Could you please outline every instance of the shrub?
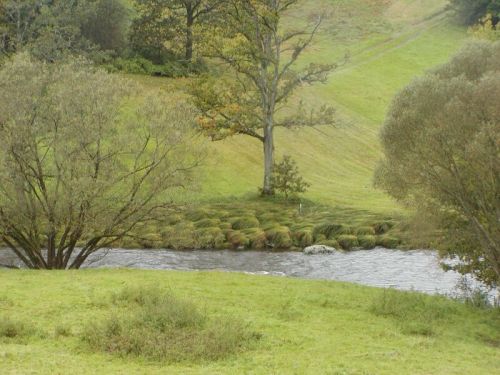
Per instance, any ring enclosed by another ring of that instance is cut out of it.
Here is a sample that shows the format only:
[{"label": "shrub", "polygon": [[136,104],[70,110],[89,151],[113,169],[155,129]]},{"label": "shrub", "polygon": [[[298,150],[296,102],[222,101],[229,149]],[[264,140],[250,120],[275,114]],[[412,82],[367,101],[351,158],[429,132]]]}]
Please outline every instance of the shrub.
[{"label": "shrub", "polygon": [[286,155],[281,162],[274,165],[272,180],[272,188],[284,194],[286,201],[290,195],[295,195],[306,192],[310,184],[308,183],[300,176],[297,164],[291,157]]},{"label": "shrub", "polygon": [[363,236],[358,236],[359,246],[363,248],[364,249],[368,249],[366,250],[372,249],[376,247],[376,237],[372,235],[361,235]]},{"label": "shrub", "polygon": [[359,246],[358,238],[356,236],[352,235],[340,235],[337,239],[337,241],[341,248],[345,250],[350,250],[354,248]]},{"label": "shrub", "polygon": [[395,249],[399,246],[401,242],[398,238],[390,236],[384,235],[385,236],[381,236],[377,237],[376,241],[376,245],[379,246],[389,249]]},{"label": "shrub", "polygon": [[209,360],[217,360],[242,349],[256,336],[249,332],[243,323],[228,316],[212,319],[197,309],[192,303],[181,300],[172,295],[157,288],[129,288],[114,296],[113,301],[115,306],[127,310],[121,315],[117,315],[96,323],[92,322],[87,326],[82,335],[82,339],[88,344],[91,349],[116,354],[122,356],[140,356],[155,360],[169,362]]},{"label": "shrub", "polygon": [[266,231],[266,236],[268,241],[274,249],[288,249],[292,247],[293,243],[290,231],[288,227],[283,227],[279,226]]}]

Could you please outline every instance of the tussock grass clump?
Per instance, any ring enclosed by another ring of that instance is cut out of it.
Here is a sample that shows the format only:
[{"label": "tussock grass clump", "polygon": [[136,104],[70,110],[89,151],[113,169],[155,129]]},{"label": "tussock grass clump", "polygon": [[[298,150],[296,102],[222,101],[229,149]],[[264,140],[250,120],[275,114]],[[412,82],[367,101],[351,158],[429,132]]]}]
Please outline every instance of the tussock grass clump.
[{"label": "tussock grass clump", "polygon": [[376,237],[372,235],[360,235],[362,236],[358,236],[358,238],[359,246],[363,248],[364,249],[368,250],[372,249],[376,247]]},{"label": "tussock grass clump", "polygon": [[394,226],[394,222],[388,220],[379,222],[373,224],[372,227],[377,235],[381,235],[385,234],[391,230]]},{"label": "tussock grass clump", "polygon": [[198,309],[194,304],[177,298],[172,294],[156,288],[133,288],[124,290],[120,293],[113,296],[112,300],[113,306],[126,310],[121,314],[117,313],[113,316],[100,322],[89,324],[83,333],[82,338],[92,350],[108,352],[124,357],[129,356],[143,357],[159,361],[172,362],[216,360],[224,358],[243,349],[258,336],[250,332],[244,323],[231,317],[227,316],[212,318]]},{"label": "tussock grass clump", "polygon": [[337,241],[341,248],[345,250],[351,250],[354,248],[359,246],[359,242],[357,237],[353,235],[342,235],[338,236]]},{"label": "tussock grass clump", "polygon": [[242,232],[238,230],[228,230],[226,233],[227,242],[230,244],[233,249],[237,249],[243,247],[243,248],[247,248],[249,246],[250,242],[249,238]]},{"label": "tussock grass clump", "polygon": [[311,245],[315,242],[314,241],[312,230],[308,229],[301,229],[303,230],[298,230],[293,233],[294,244],[297,246],[302,247],[306,247]]},{"label": "tussock grass clump", "polygon": [[290,231],[288,227],[277,226],[266,231],[266,236],[269,243],[272,248],[277,249],[290,249],[293,245],[292,236]]},{"label": "tussock grass clump", "polygon": [[381,236],[377,237],[376,242],[376,246],[381,246],[388,249],[395,249],[400,245],[401,241],[400,239],[392,236],[384,235],[386,236]]},{"label": "tussock grass clump", "polygon": [[247,235],[249,239],[249,244],[250,248],[260,250],[265,249],[267,246],[267,239],[265,231],[259,228],[252,228],[244,231],[245,235]]},{"label": "tussock grass clump", "polygon": [[364,226],[362,227],[358,227],[355,232],[358,235],[370,235],[372,236],[376,234],[375,229],[372,227],[368,226]]},{"label": "tussock grass clump", "polygon": [[376,315],[392,318],[396,321],[402,333],[406,334],[430,336],[437,334],[440,321],[444,320],[448,321],[454,317],[458,312],[457,305],[445,298],[437,298],[420,293],[408,292],[402,292],[390,289],[384,291],[372,301],[370,311]]},{"label": "tussock grass clump", "polygon": [[194,223],[194,226],[197,228],[207,228],[216,227],[220,225],[220,220],[218,219],[211,218],[207,218],[198,221]]},{"label": "tussock grass clump", "polygon": [[31,335],[32,331],[26,324],[20,321],[14,320],[12,318],[4,316],[0,316],[0,339],[13,339],[20,338]]},{"label": "tussock grass clump", "polygon": [[260,224],[259,220],[255,217],[251,216],[248,216],[244,217],[239,217],[228,219],[231,224],[233,229],[238,230],[253,228],[257,228],[261,225]]},{"label": "tussock grass clump", "polygon": [[226,241],[226,237],[223,232],[223,230],[218,227],[207,227],[209,228],[204,228],[196,230],[194,234],[197,245],[197,248],[202,249],[220,249],[224,248],[224,245]]}]

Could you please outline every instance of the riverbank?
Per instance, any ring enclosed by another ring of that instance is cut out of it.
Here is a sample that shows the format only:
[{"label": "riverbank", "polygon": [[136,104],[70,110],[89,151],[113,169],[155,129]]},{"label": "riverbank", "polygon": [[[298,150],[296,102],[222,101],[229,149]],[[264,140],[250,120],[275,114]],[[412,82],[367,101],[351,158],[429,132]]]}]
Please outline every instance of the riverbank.
[{"label": "riverbank", "polygon": [[130,236],[117,243],[113,247],[130,248],[164,248],[180,250],[198,249],[217,250],[227,249],[240,250],[272,250],[281,251],[302,249],[313,244],[321,244],[348,251],[356,248],[372,249],[378,246],[389,248],[404,247],[403,215],[383,215],[361,210],[324,206],[307,200],[297,201],[286,201],[280,198],[249,197],[245,199],[189,205],[179,205],[165,210],[161,220],[136,226]]},{"label": "riverbank", "polygon": [[[0,338],[0,373],[70,373],[74,374],[113,373],[184,373],[196,374],[245,373],[266,374],[270,373],[305,374],[329,373],[348,374],[374,373],[379,374],[484,374],[497,372],[500,356],[500,318],[498,311],[477,309],[443,298],[412,293],[386,292],[380,289],[335,282],[302,280],[228,273],[125,270],[88,270],[65,272],[45,272],[2,270],[0,274],[2,285],[0,293],[0,322],[10,321],[28,328],[25,335]],[[218,361],[163,363],[136,357],[119,357],[87,348],[81,337],[84,325],[96,324],[113,313],[126,315],[129,311],[116,309],[110,304],[111,294],[135,287],[152,285],[170,291],[180,298],[190,301],[211,316],[232,316],[242,320],[260,338],[247,348]]]}]

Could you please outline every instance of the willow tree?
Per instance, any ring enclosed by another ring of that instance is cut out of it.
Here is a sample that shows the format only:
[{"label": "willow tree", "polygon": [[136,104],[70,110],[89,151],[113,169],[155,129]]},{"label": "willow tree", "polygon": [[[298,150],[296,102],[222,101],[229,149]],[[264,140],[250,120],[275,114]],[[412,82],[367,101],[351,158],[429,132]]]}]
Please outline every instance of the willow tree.
[{"label": "willow tree", "polygon": [[204,77],[193,86],[191,92],[194,98],[194,102],[201,112],[199,122],[202,129],[214,140],[219,140],[232,135],[239,134],[252,137],[263,143],[264,161],[264,177],[262,195],[273,195],[272,178],[274,159],[274,128],[310,125],[329,124],[333,122],[333,110],[325,106],[315,111],[305,110],[302,105],[289,103],[289,99],[299,86],[316,82],[325,82],[329,72],[335,68],[335,64],[310,64],[297,70],[297,62],[313,40],[318,31],[323,19],[322,15],[312,16],[312,22],[302,28],[292,29],[283,27],[282,22],[284,15],[300,0],[227,0],[223,6],[224,24],[207,33],[210,37],[204,42],[208,55],[223,63],[222,73],[218,76]]},{"label": "willow tree", "polygon": [[[471,272],[489,285],[499,285],[500,281],[500,73],[500,43],[476,42],[466,47],[448,63],[416,80],[397,95],[393,102],[382,131],[384,158],[377,172],[377,183],[394,197],[415,207],[426,221],[432,220],[439,234],[434,243],[445,255],[457,256],[463,261],[453,267],[459,271],[466,273]],[[416,233],[420,237],[426,233]]]},{"label": "willow tree", "polygon": [[173,192],[181,186],[189,185],[199,159],[190,140],[193,113],[186,105],[169,103],[160,93],[144,93],[132,83],[94,68],[83,62],[48,64],[32,61],[24,55],[5,64],[0,73],[0,136],[2,143],[0,150],[0,238],[28,268],[47,269],[79,268],[92,253],[128,235],[137,224],[156,219],[169,204]]}]

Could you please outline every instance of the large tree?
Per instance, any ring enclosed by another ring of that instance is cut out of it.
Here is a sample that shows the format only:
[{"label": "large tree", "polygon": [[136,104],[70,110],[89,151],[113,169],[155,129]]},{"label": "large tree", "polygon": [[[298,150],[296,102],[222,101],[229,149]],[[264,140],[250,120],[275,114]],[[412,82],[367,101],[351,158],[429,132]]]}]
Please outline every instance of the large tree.
[{"label": "large tree", "polygon": [[431,219],[437,230],[434,244],[446,255],[459,257],[463,261],[454,268],[463,272],[472,272],[491,286],[500,283],[500,63],[500,42],[476,42],[466,47],[448,63],[416,80],[397,95],[393,102],[382,131],[382,143],[385,156],[377,172],[376,179],[377,183],[396,198],[413,206],[427,222]]},{"label": "large tree", "polygon": [[[156,62],[161,62],[162,52],[168,44],[172,50],[176,49],[175,43],[179,39],[183,39],[181,43],[185,60],[189,62],[192,60],[194,51],[194,29],[197,24],[200,24],[207,20],[209,15],[222,4],[225,0],[136,0],[136,8],[138,12],[138,16],[134,21],[132,28],[132,40],[136,50],[143,53],[146,52],[146,57],[150,58],[154,57]],[[149,56],[150,50],[154,51],[153,55]]]},{"label": "large tree", "polygon": [[316,82],[325,82],[330,71],[336,67],[332,64],[318,64],[312,63],[301,69],[296,69],[297,61],[311,43],[318,31],[322,20],[322,15],[313,16],[313,22],[306,27],[294,29],[285,29],[282,24],[283,16],[300,0],[230,0],[225,3],[224,14],[224,25],[217,25],[204,44],[212,57],[223,63],[224,69],[218,77],[206,77],[196,83],[191,90],[196,105],[202,114],[199,120],[202,129],[215,140],[238,134],[250,136],[262,142],[264,154],[264,177],[262,195],[273,195],[272,177],[274,162],[274,128],[333,123],[333,110],[324,106],[315,112],[307,111],[298,102],[292,107],[288,101],[299,86]]},{"label": "large tree", "polygon": [[168,102],[159,92],[145,93],[131,82],[95,69],[84,62],[58,63],[49,64],[32,61],[24,55],[6,63],[0,73],[0,136],[2,143],[0,150],[0,238],[29,268],[50,269],[79,268],[92,253],[128,235],[138,223],[144,223],[157,218],[172,199],[172,192],[182,186],[191,185],[192,172],[199,160],[191,141],[193,112],[185,105]]}]

